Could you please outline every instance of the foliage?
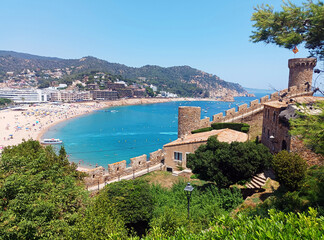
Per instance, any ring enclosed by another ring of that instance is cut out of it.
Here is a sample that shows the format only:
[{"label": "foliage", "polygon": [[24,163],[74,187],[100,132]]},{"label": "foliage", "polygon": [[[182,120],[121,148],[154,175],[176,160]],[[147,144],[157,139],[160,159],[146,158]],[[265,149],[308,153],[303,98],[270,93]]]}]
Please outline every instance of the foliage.
[{"label": "foliage", "polygon": [[256,7],[251,19],[254,23],[253,26],[256,30],[252,32],[251,40],[254,42],[258,42],[273,43],[281,47],[292,49],[297,45],[305,42],[305,48],[310,50],[311,55],[315,56],[324,57],[324,6],[322,1],[318,1],[317,3],[313,3],[313,1],[308,1],[301,6],[298,6],[289,1],[284,3],[280,12],[275,12],[272,6],[267,5],[263,5]]},{"label": "foliage", "polygon": [[198,130],[193,130],[191,133],[193,134],[203,132],[205,132],[213,130],[213,128],[211,127],[205,127],[207,128],[196,129]]},{"label": "foliage", "polygon": [[299,108],[300,111],[296,111],[300,118],[292,119],[290,121],[291,131],[289,132],[293,135],[297,135],[301,136],[305,144],[311,148],[315,152],[324,155],[324,101],[315,103],[312,107],[312,109],[316,109],[321,113],[317,114],[311,114],[310,109],[305,105],[300,105]]},{"label": "foliage", "polygon": [[12,100],[5,98],[0,98],[0,106],[3,105],[7,105],[12,103]]},{"label": "foliage", "polygon": [[65,149],[61,150],[61,154],[58,156],[51,147],[44,148],[36,141],[29,140],[16,146],[8,147],[3,150],[2,157],[0,163],[0,236],[4,239],[44,239],[61,237],[66,234],[73,225],[78,217],[78,210],[83,208],[87,202],[87,193],[84,188],[80,183],[83,175],[77,172],[75,165],[70,165],[65,154]]},{"label": "foliage", "polygon": [[153,207],[153,198],[150,191],[150,187],[148,183],[142,180],[137,179],[133,181],[126,181],[126,180],[114,183],[107,185],[97,198],[96,203],[98,209],[105,209],[108,205],[114,208],[117,215],[112,216],[120,216],[129,230],[134,229],[139,235],[144,234],[152,215]]},{"label": "foliage", "polygon": [[250,125],[246,123],[213,123],[211,125],[213,129],[222,129],[227,128],[247,133],[249,131]]},{"label": "foliage", "polygon": [[146,87],[145,90],[147,95],[151,97],[155,97],[153,96],[155,95],[153,89],[149,87]]},{"label": "foliage", "polygon": [[101,198],[102,199],[95,199],[91,205],[87,208],[82,210],[79,215],[73,228],[68,233],[67,238],[72,239],[88,240],[89,239],[103,239],[101,240],[110,239],[127,239],[127,231],[122,217],[117,214],[115,209],[108,202]]},{"label": "foliage", "polygon": [[178,228],[183,227],[189,229],[194,232],[197,232],[207,228],[210,222],[215,217],[230,211],[239,205],[243,201],[241,193],[237,188],[229,189],[219,189],[213,184],[209,184],[201,186],[195,186],[191,196],[190,207],[190,222],[187,218],[187,198],[184,189],[187,182],[181,182],[174,184],[171,189],[164,188],[159,185],[153,185],[151,190],[155,200],[155,205],[153,213],[153,217],[150,223],[151,228],[160,228],[165,232],[172,235],[176,230]]},{"label": "foliage", "polygon": [[306,161],[299,156],[299,155],[293,153],[289,153],[285,150],[280,152],[274,156],[272,165],[279,183],[286,187],[288,190],[293,191],[298,189],[300,185],[301,180],[304,178],[306,173],[307,167]]},{"label": "foliage", "polygon": [[274,209],[279,210],[287,213],[292,212],[301,212],[306,211],[309,207],[316,208],[320,216],[324,216],[324,167],[313,166],[307,170],[306,176],[300,183],[300,187],[298,190],[291,192],[287,192],[287,189],[280,187],[274,192],[274,196],[270,197],[264,201],[264,203],[259,205],[254,209],[248,209],[249,214],[254,215],[258,215],[268,217],[268,209]]},{"label": "foliage", "polygon": [[217,239],[221,240],[228,239],[294,239],[322,239],[323,235],[324,218],[317,217],[317,211],[311,208],[307,213],[296,214],[292,213],[286,214],[282,212],[278,212],[274,210],[269,210],[269,218],[251,217],[240,214],[234,219],[229,216],[220,216],[215,219],[208,230],[197,233],[192,233],[186,229],[182,228],[178,228],[176,232],[171,235],[165,232],[160,228],[156,227],[144,240],[155,239],[193,239],[191,240]]},{"label": "foliage", "polygon": [[261,172],[270,165],[272,156],[267,148],[261,144],[256,144],[253,142],[233,142],[229,144],[225,142],[219,142],[216,137],[210,137],[208,140],[206,145],[202,145],[196,150],[194,154],[190,154],[187,162],[187,166],[192,169],[193,173],[198,174],[200,179],[215,182],[220,187],[227,187],[241,180],[248,180],[256,174]]}]

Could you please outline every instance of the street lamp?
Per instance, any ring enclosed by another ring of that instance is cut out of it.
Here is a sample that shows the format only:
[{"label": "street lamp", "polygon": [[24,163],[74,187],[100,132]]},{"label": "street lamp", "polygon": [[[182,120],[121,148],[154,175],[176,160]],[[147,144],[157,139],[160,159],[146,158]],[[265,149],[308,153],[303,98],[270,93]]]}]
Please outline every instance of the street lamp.
[{"label": "street lamp", "polygon": [[188,182],[186,187],[184,189],[185,192],[187,197],[188,203],[188,221],[189,219],[189,215],[190,201],[191,195],[194,188],[194,187],[191,186],[190,182]]}]

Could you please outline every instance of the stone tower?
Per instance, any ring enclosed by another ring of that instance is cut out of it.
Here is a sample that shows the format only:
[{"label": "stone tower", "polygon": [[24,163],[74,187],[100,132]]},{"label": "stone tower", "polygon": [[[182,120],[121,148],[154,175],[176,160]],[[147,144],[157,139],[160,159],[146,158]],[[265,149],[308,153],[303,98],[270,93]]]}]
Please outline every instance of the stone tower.
[{"label": "stone tower", "polygon": [[315,66],[317,61],[316,58],[296,58],[294,59],[289,59],[288,64],[289,70],[290,68],[289,77],[289,83],[288,88],[292,87],[293,86],[297,86],[302,84],[306,84],[307,81],[311,87],[312,83],[313,69]]},{"label": "stone tower", "polygon": [[186,135],[191,133],[191,131],[198,129],[200,126],[201,108],[199,107],[191,107],[187,106],[189,107],[179,107],[178,112],[178,138],[184,137]]}]

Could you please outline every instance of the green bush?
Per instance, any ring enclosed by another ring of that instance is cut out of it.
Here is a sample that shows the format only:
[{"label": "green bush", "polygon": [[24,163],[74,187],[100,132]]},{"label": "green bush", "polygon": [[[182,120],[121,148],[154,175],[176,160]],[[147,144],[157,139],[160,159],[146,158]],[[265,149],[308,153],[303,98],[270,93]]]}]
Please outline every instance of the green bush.
[{"label": "green bush", "polygon": [[203,240],[211,239],[220,240],[226,239],[230,240],[239,239],[314,239],[323,239],[323,232],[324,218],[317,217],[317,210],[310,208],[307,213],[292,213],[286,214],[282,212],[277,212],[275,209],[269,210],[269,218],[252,217],[240,213],[235,219],[227,215],[217,216],[216,218],[211,224],[208,230],[196,233],[184,228],[178,228],[171,236],[158,227],[152,229],[149,235],[144,238],[145,240],[156,239],[180,239]]},{"label": "green bush", "polygon": [[210,126],[214,129],[222,129],[227,128],[247,133],[249,131],[250,125],[245,123],[214,123]]},{"label": "green bush", "polygon": [[198,130],[194,130],[190,133],[194,134],[196,133],[207,132],[213,130],[213,128],[211,127],[205,127],[207,128],[196,129]]},{"label": "green bush", "polygon": [[278,154],[274,156],[272,165],[277,177],[279,183],[286,187],[288,190],[292,191],[297,190],[300,186],[301,181],[302,181],[306,174],[307,166],[306,161],[302,159],[299,155],[293,153],[289,153],[285,150],[278,153]]},{"label": "green bush", "polygon": [[194,154],[189,154],[187,161],[187,167],[191,168],[193,173],[198,175],[201,180],[212,181],[216,183],[218,187],[224,188],[243,180],[248,180],[256,174],[261,172],[265,169],[268,168],[271,162],[272,158],[268,148],[261,144],[256,144],[253,142],[234,142],[230,143],[223,142],[219,142],[216,137],[210,137],[207,142],[207,144],[202,145],[196,150]]},{"label": "green bush", "polygon": [[180,227],[185,227],[192,230],[194,232],[198,232],[204,229],[208,228],[209,223],[217,216],[227,213],[239,205],[243,200],[240,190],[236,188],[230,189],[219,189],[213,184],[206,184],[202,186],[194,186],[194,189],[192,193],[190,205],[190,221],[187,220],[187,198],[184,189],[186,185],[186,182],[181,182],[174,184],[171,189],[164,188],[159,185],[153,185],[151,190],[155,200],[155,207],[153,213],[153,217],[150,223],[151,229],[160,228],[165,232],[167,232],[171,235]]}]

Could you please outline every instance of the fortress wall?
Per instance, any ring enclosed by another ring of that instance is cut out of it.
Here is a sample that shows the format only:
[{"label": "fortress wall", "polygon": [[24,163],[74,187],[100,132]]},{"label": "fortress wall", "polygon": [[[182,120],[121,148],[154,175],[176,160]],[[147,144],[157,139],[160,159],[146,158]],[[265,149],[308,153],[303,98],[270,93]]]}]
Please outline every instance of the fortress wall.
[{"label": "fortress wall", "polygon": [[279,93],[277,92],[275,92],[270,95],[270,99],[271,101],[275,101],[279,99]]},{"label": "fortress wall", "polygon": [[269,101],[269,96],[267,95],[265,96],[260,98],[260,103],[264,103]]},{"label": "fortress wall", "polygon": [[108,174],[111,175],[117,175],[123,172],[126,168],[126,160],[125,160],[111,164],[108,164]]},{"label": "fortress wall", "polygon": [[145,167],[147,160],[147,155],[145,154],[142,155],[137,157],[131,158],[130,159],[131,163],[131,167],[135,169],[139,169],[143,168],[143,166]]},{"label": "fortress wall", "polygon": [[238,112],[243,113],[245,113],[247,111],[248,107],[248,105],[247,104],[243,104],[243,105],[238,106]]},{"label": "fortress wall", "polygon": [[186,135],[191,134],[191,131],[195,130],[200,128],[200,124],[201,118],[200,120],[201,114],[201,108],[199,107],[179,107],[178,110],[178,138],[180,138]]},{"label": "fortress wall", "polygon": [[223,113],[220,113],[213,115],[212,121],[213,123],[216,122],[221,122],[223,118]]},{"label": "fortress wall", "polygon": [[153,164],[161,163],[161,162],[164,158],[164,154],[162,149],[160,149],[154,152],[150,153],[150,162]]},{"label": "fortress wall", "polygon": [[212,126],[211,125],[210,118],[208,117],[209,118],[205,118],[200,121],[200,127],[198,128],[204,128]]},{"label": "fortress wall", "polygon": [[257,99],[250,102],[250,108],[254,108],[255,107],[259,104],[259,100]]}]

